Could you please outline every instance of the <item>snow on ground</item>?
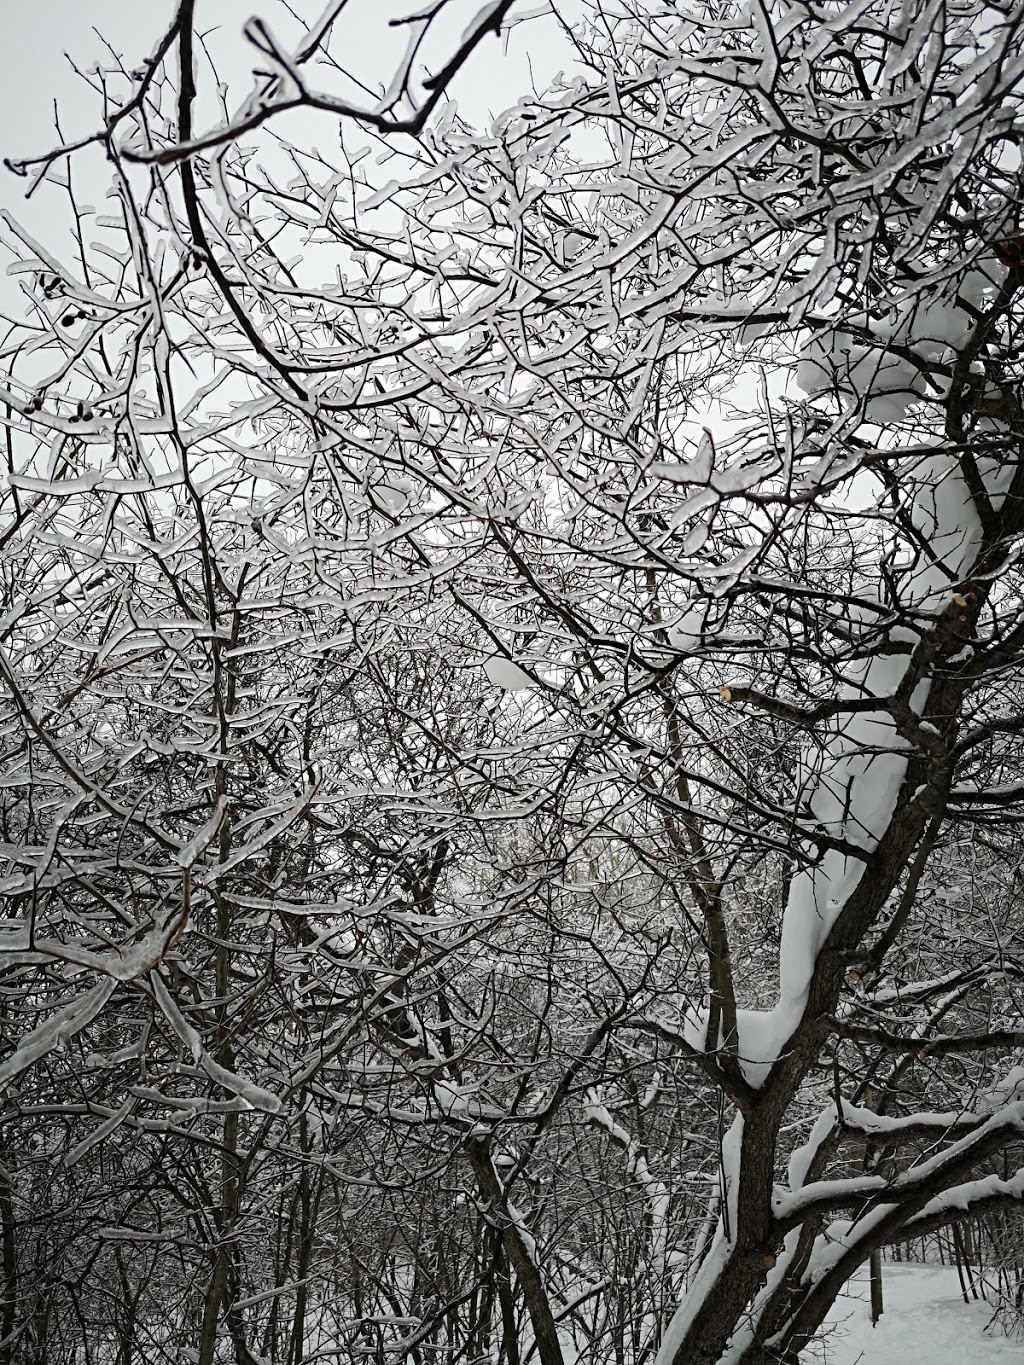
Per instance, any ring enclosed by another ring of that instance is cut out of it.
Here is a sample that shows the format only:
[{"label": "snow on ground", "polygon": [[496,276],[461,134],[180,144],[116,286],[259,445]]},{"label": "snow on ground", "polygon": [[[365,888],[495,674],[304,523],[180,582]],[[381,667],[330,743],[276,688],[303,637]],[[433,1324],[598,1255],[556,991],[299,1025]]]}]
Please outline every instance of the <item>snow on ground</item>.
[{"label": "snow on ground", "polygon": [[997,1325],[988,1334],[985,1330],[993,1309],[983,1301],[964,1303],[955,1267],[885,1263],[883,1270],[884,1313],[876,1327],[870,1326],[867,1271],[851,1283],[830,1314],[829,1327],[813,1358],[817,1365],[1024,1365],[1024,1344],[1005,1338]]}]

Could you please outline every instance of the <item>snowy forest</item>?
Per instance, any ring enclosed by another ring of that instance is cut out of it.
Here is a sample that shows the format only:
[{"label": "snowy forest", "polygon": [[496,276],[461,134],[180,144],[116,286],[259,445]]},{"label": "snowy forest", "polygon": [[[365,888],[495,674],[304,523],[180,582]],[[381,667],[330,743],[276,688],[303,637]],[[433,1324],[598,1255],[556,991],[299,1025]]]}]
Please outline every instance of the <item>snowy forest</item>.
[{"label": "snowy forest", "polygon": [[[286,3],[227,35],[245,80],[222,75],[207,0],[176,0],[141,54],[108,33],[107,61],[82,71],[94,119],[50,134],[5,128],[0,414],[0,1365],[792,1365],[810,1358],[828,1312],[855,1272],[883,1299],[882,1260],[924,1254],[937,1236],[991,1268],[991,1310],[1010,1332],[1024,1321],[1024,109],[1024,0],[580,0],[533,9],[523,0],[359,12],[400,40],[385,83],[351,68],[347,0]],[[458,81],[500,70],[509,42],[560,44],[565,68],[484,122],[459,112]],[[46,200],[49,236],[17,212]]]}]

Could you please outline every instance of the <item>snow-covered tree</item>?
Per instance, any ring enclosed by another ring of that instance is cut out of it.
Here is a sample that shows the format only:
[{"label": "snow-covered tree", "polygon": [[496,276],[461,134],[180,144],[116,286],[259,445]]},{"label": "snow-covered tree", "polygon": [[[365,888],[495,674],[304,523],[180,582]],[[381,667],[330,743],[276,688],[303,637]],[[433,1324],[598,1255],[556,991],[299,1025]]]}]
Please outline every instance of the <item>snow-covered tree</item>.
[{"label": "snow-covered tree", "polygon": [[[295,31],[292,10],[245,28],[258,65],[250,93],[217,81],[193,0],[183,0],[148,62],[95,75],[104,103],[98,133],[11,168],[73,206],[78,255],[63,255],[6,218],[0,232],[28,305],[2,344],[8,474],[3,499],[3,896],[5,1350],[40,1336],[14,1231],[57,1165],[111,1159],[133,1184],[121,1236],[178,1258],[198,1360],[290,1360],[333,1331],[352,1353],[562,1362],[565,1352],[664,1365],[796,1361],[850,1274],[885,1247],[1021,1198],[1020,843],[1024,664],[1021,152],[1024,7],[971,0],[647,3],[606,0],[545,20],[567,48],[566,72],[478,133],[458,118],[452,84],[519,15],[507,0],[485,6],[422,75],[444,4],[407,18],[408,55],[378,100],[347,75],[340,4]],[[81,207],[74,177],[94,143],[114,169],[104,214]],[[164,1195],[122,1144],[129,1133],[176,1175]],[[326,1233],[358,1210],[380,1236]],[[51,1134],[41,1151],[25,1135],[43,1112]],[[103,1327],[125,1340],[150,1309]]]}]

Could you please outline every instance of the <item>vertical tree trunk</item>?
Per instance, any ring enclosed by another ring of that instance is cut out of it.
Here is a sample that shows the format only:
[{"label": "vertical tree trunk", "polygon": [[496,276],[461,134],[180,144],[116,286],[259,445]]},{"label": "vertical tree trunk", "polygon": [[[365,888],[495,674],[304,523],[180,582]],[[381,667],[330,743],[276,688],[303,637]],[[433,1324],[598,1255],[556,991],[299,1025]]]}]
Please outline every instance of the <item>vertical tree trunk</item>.
[{"label": "vertical tree trunk", "polygon": [[466,1142],[466,1149],[481,1193],[496,1218],[501,1220],[500,1229],[505,1257],[515,1271],[530,1319],[541,1365],[563,1365],[560,1341],[545,1286],[539,1270],[519,1228],[508,1215],[503,1188],[494,1170],[487,1139],[471,1138]]},{"label": "vertical tree trunk", "polygon": [[876,1325],[883,1312],[883,1293],[881,1252],[876,1250],[869,1258],[870,1314],[872,1326]]},{"label": "vertical tree trunk", "polygon": [[[315,1232],[316,1217],[322,1189],[322,1177],[313,1191],[308,1166],[304,1165],[300,1175],[298,1196],[299,1216],[297,1278],[300,1282],[296,1292],[289,1357],[292,1365],[300,1365],[304,1355],[305,1321],[308,1299],[307,1279],[310,1269]],[[311,1149],[306,1111],[302,1110],[299,1120],[300,1151],[307,1154]]]},{"label": "vertical tree trunk", "polygon": [[[17,1314],[18,1277],[17,1272],[17,1237],[9,1170],[0,1163],[0,1239],[2,1243],[2,1269],[3,1285],[0,1303],[0,1365],[14,1365],[14,1337]],[[6,1147],[0,1144],[0,1153],[6,1158]]]},{"label": "vertical tree trunk", "polygon": [[503,1355],[508,1365],[520,1365],[520,1357],[515,1314],[513,1290],[508,1264],[503,1247],[499,1247],[499,1252],[495,1267],[495,1276],[502,1320],[502,1343],[499,1359]]}]

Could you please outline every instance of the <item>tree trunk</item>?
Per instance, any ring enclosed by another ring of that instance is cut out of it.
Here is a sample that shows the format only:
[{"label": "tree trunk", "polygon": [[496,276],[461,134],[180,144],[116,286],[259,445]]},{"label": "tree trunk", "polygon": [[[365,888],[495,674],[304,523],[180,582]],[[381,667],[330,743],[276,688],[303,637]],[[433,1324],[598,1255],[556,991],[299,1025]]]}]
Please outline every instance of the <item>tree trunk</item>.
[{"label": "tree trunk", "polygon": [[870,1315],[872,1326],[877,1324],[883,1312],[883,1290],[881,1252],[877,1250],[870,1255],[869,1264],[870,1306]]},{"label": "tree trunk", "polygon": [[508,1215],[504,1192],[495,1173],[487,1139],[471,1138],[466,1141],[466,1149],[482,1195],[489,1206],[490,1217],[496,1218],[506,1258],[514,1270],[524,1298],[542,1365],[563,1365],[561,1346],[546,1289],[532,1254],[515,1222]]},{"label": "tree trunk", "polygon": [[[0,1305],[0,1365],[15,1365],[15,1329],[17,1318],[18,1277],[17,1264],[17,1235],[9,1170],[0,1163],[0,1239],[2,1243],[2,1264],[3,1290]],[[6,1147],[0,1147],[0,1153],[6,1158]]]}]

